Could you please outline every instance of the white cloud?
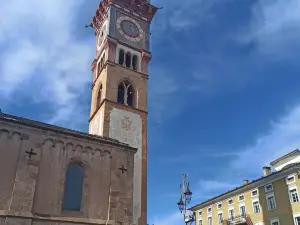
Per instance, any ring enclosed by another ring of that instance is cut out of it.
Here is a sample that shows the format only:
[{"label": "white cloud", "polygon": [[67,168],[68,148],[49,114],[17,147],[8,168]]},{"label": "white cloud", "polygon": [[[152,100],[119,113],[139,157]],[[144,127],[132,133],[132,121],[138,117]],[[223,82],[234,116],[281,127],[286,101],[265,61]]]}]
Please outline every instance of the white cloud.
[{"label": "white cloud", "polygon": [[[150,81],[149,88],[149,93],[152,93],[149,96],[149,109],[151,112],[150,116],[152,120],[151,121],[156,123],[161,124],[163,120],[171,117],[177,114],[177,109],[178,111],[177,105],[173,105],[172,102],[176,100],[173,96],[179,91],[179,86],[174,79],[167,75],[167,72],[160,70],[153,70],[155,71],[150,73],[156,76],[152,76]],[[172,107],[172,111],[169,111],[170,107]]]},{"label": "white cloud", "polygon": [[[216,193],[221,193],[236,187],[235,185],[231,183],[215,181],[211,180],[202,180],[204,181],[199,181],[194,191],[193,192],[193,203],[188,206],[192,206],[202,201],[212,198]],[[154,217],[149,220],[150,221],[149,225],[180,225],[184,223],[183,221],[184,219],[182,214],[174,211],[175,212],[168,213],[164,213],[160,215]],[[177,196],[178,198],[178,195],[170,195],[168,196],[173,198]]]},{"label": "white cloud", "polygon": [[248,43],[253,42],[255,43],[259,52],[275,60],[290,59],[291,57],[295,57],[295,54],[299,55],[300,46],[299,42],[300,34],[300,0],[262,0],[254,5],[253,10],[252,20],[250,25],[247,29],[248,31],[241,37],[240,41]]},{"label": "white cloud", "polygon": [[1,58],[1,78],[0,91],[4,92],[4,94],[9,95],[13,90],[17,89],[20,84],[32,77],[37,64],[46,57],[40,49],[31,42],[26,40],[21,40],[15,43],[15,47],[9,50],[11,52],[4,52]]},{"label": "white cloud", "polygon": [[270,129],[268,133],[259,137],[254,145],[246,147],[240,151],[238,159],[234,163],[232,168],[239,168],[245,171],[249,170],[249,166],[254,169],[257,173],[262,175],[261,168],[264,166],[269,165],[270,162],[283,155],[300,147],[300,104],[294,108],[290,110],[287,114],[280,119],[276,121],[271,121]]},{"label": "white cloud", "polygon": [[242,185],[242,179],[256,179],[263,176],[262,167],[268,165],[272,161],[300,147],[300,104],[290,110],[278,120],[270,122],[270,128],[268,132],[259,136],[254,144],[245,147],[238,150],[234,153],[235,157],[231,164],[222,169],[222,177],[217,180],[199,180],[193,191],[193,196],[195,204],[207,200],[234,188]]},{"label": "white cloud", "polygon": [[155,224],[153,225],[181,225],[183,222],[183,215],[178,212],[175,212],[167,214],[159,216],[158,216],[150,220],[151,222],[150,221],[149,225]]},{"label": "white cloud", "polygon": [[[242,180],[237,180],[237,171],[241,172],[244,179],[256,179],[262,176],[262,167],[268,165],[272,161],[293,150],[300,148],[300,105],[298,105],[281,118],[276,121],[271,121],[269,132],[260,136],[254,144],[241,149],[234,154],[237,156],[232,162],[222,173],[224,179],[212,180],[200,180],[195,188],[194,192],[197,199],[205,200],[241,185],[242,185]],[[211,195],[209,197],[202,197]]]},{"label": "white cloud", "polygon": [[176,30],[190,29],[191,27],[207,21],[213,18],[213,15],[212,15],[210,10],[213,5],[215,2],[215,0],[196,0],[192,1],[187,1],[183,4],[179,0],[181,6],[177,6],[173,11],[169,19],[169,22],[172,28]]},{"label": "white cloud", "polygon": [[[248,54],[240,55],[236,56],[228,52],[224,53],[222,50],[205,52],[205,55],[199,53],[196,58],[200,62],[199,67],[195,66],[193,75],[191,80],[188,84],[188,90],[200,92],[206,99],[209,97],[215,97],[219,94],[223,94],[226,88],[226,93],[234,91],[238,91],[246,87],[252,82],[257,82],[262,76],[266,77],[271,75],[264,72],[272,67],[271,63],[286,64],[290,65],[294,63],[298,68],[298,60],[300,56],[300,0],[259,0],[253,3],[248,26],[243,26],[241,34],[235,31],[241,27],[234,27],[233,33],[229,34],[225,31],[219,42],[229,46],[233,43],[227,37],[232,35],[236,45],[236,43],[250,47]],[[222,1],[214,0],[215,4]],[[209,7],[208,13],[212,7]]]},{"label": "white cloud", "polygon": [[202,180],[204,181],[199,181],[198,186],[201,190],[202,191],[208,192],[209,191],[217,191],[228,190],[234,187],[236,187],[236,185],[231,183],[219,181],[211,180]]},{"label": "white cloud", "polygon": [[198,25],[209,20],[213,18],[210,10],[217,0],[192,0],[183,2],[179,1],[166,0],[162,2],[158,1],[154,1],[153,4],[159,6],[163,5],[164,9],[159,12],[166,19],[161,19],[156,23],[160,25],[154,27],[154,30],[162,30],[169,26],[173,29],[178,31],[183,30],[189,29],[194,26]]},{"label": "white cloud", "polygon": [[160,159],[161,161],[169,163],[184,163],[182,164],[191,163],[200,159],[198,158],[206,158],[209,160],[214,160],[219,158],[230,157],[234,157],[238,156],[238,152],[219,152],[218,150],[214,149],[208,149],[205,147],[199,146],[197,146],[192,148],[191,147],[192,151],[186,152],[179,154],[162,157]]},{"label": "white cloud", "polygon": [[[0,61],[0,96],[5,98],[13,104],[12,95],[17,96],[26,96],[30,101],[48,103],[49,109],[58,112],[48,121],[60,123],[62,118],[60,115],[63,113],[65,117],[73,115],[80,115],[82,111],[82,107],[76,107],[78,103],[77,99],[87,89],[87,85],[91,79],[90,65],[94,56],[94,51],[93,32],[89,32],[91,34],[90,39],[81,42],[76,36],[74,31],[75,27],[75,21],[79,7],[85,2],[81,0],[47,0],[43,1],[35,0],[11,0],[0,2],[0,13],[4,19],[0,21],[0,46],[1,50]],[[89,31],[82,26],[82,31]]]},{"label": "white cloud", "polygon": [[234,182],[233,182],[229,180],[219,181],[221,180],[201,180],[197,182],[197,183],[194,190],[193,191],[193,202],[196,204],[191,204],[191,206],[192,206],[201,202],[205,201],[225,192],[233,189],[241,185],[235,180]]}]

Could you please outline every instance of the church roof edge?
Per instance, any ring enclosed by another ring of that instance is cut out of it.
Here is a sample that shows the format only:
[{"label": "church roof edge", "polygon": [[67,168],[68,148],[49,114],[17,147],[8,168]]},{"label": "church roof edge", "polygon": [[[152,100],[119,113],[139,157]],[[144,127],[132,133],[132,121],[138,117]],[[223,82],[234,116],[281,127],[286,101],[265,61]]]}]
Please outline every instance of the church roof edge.
[{"label": "church roof edge", "polygon": [[119,141],[118,140],[103,136],[94,135],[83,132],[70,129],[61,127],[54,125],[45,123],[38,121],[32,120],[25,118],[3,113],[0,112],[0,120],[16,123],[19,123],[26,126],[36,127],[37,128],[42,128],[58,132],[61,132],[70,135],[79,137],[92,139],[96,141],[99,141],[124,147],[125,147],[136,152],[137,150],[138,149],[134,148],[127,144],[123,143]]}]

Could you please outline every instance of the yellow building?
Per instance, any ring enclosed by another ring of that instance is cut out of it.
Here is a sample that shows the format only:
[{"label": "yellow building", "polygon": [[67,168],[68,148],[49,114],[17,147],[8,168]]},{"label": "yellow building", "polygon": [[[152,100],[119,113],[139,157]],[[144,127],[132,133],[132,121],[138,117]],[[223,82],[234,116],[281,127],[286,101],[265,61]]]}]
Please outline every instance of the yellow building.
[{"label": "yellow building", "polygon": [[192,207],[191,210],[196,214],[196,225],[227,225],[231,224],[248,225],[300,225],[300,203],[299,199],[300,181],[300,150],[295,150],[270,163],[270,165],[274,168],[274,172],[271,171],[271,167],[263,167],[263,177],[251,182],[245,180],[243,185]]}]

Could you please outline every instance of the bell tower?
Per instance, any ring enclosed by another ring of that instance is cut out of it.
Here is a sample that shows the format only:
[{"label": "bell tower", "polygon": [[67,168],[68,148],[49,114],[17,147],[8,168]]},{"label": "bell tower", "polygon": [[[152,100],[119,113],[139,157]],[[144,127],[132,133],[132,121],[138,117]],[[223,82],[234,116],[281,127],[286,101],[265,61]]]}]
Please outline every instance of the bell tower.
[{"label": "bell tower", "polygon": [[[92,64],[93,77],[91,109],[89,123],[89,134],[105,136],[116,139],[138,149],[134,161],[133,196],[133,207],[132,212],[134,225],[146,225],[147,199],[147,93],[148,71],[148,64],[151,59],[150,46],[150,24],[154,15],[158,8],[150,4],[149,0],[101,0],[90,26],[94,28],[96,37],[96,57]],[[120,206],[111,206],[117,208]]]}]

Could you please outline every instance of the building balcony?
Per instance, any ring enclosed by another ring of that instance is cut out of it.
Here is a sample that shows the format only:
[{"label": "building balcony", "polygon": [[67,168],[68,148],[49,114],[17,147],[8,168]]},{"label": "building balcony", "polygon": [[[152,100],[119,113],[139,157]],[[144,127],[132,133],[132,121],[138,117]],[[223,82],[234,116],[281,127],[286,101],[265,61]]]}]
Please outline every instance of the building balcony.
[{"label": "building balcony", "polygon": [[227,220],[223,220],[223,221],[222,225],[253,225],[253,224],[249,216],[245,215],[246,216],[239,216],[232,218],[231,218]]}]

